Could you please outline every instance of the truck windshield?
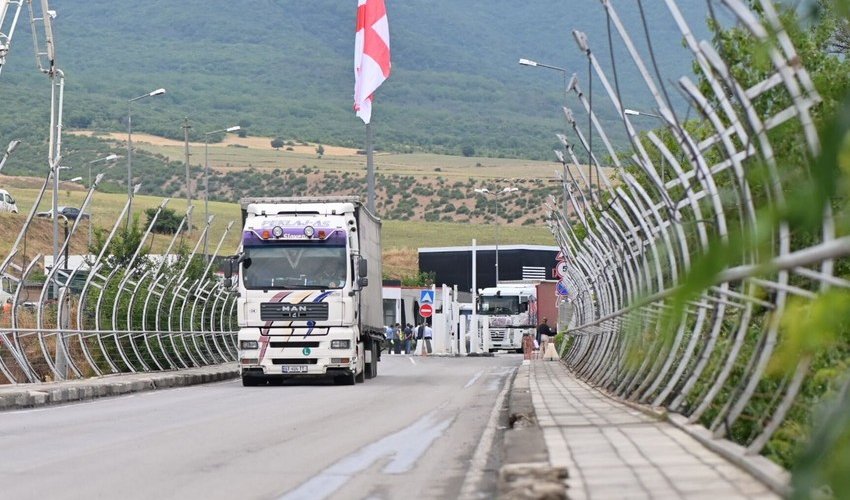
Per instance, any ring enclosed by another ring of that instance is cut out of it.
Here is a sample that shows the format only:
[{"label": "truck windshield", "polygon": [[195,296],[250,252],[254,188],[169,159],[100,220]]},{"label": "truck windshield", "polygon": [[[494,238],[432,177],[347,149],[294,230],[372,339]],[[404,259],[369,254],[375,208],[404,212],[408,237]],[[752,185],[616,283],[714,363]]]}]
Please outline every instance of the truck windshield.
[{"label": "truck windshield", "polygon": [[494,296],[481,297],[479,314],[484,315],[510,315],[519,314],[519,298],[516,296],[502,296],[500,297]]},{"label": "truck windshield", "polygon": [[248,289],[318,289],[341,288],[345,285],[347,277],[346,250],[344,246],[325,246],[288,244],[284,246],[268,245],[244,248],[245,258],[242,264],[244,286]]}]

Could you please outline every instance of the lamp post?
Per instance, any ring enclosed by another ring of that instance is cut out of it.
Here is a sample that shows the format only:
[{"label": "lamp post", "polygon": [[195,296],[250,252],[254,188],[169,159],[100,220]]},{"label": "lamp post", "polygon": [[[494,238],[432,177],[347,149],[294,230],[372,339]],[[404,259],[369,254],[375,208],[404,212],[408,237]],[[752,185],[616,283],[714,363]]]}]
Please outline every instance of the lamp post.
[{"label": "lamp post", "polygon": [[[561,72],[563,80],[563,112],[566,113],[567,109],[567,98],[569,87],[567,75],[567,69],[558,66],[550,65],[527,59],[523,58],[518,60],[520,65],[531,67],[539,67]],[[568,151],[567,132],[569,124],[565,116],[563,139],[559,136],[564,147],[563,155],[558,155],[559,159],[562,163],[564,171],[563,176],[564,181],[570,177],[565,156]],[[563,196],[564,213],[566,213],[567,207],[567,199],[566,184],[562,184]],[[587,167],[592,174],[590,162]],[[592,175],[590,177],[592,185]],[[574,74],[572,78],[576,78]],[[556,150],[556,154],[560,153]]]},{"label": "lamp post", "polygon": [[0,169],[1,171],[6,162],[8,158],[15,150],[20,145],[21,141],[19,140],[13,140],[9,142],[9,143],[3,155],[2,159],[0,159]]},{"label": "lamp post", "polygon": [[[622,111],[625,115],[636,116],[647,116],[652,117],[664,122],[664,118],[658,114],[648,112],[640,111],[628,108],[626,108]],[[661,155],[660,174],[662,186],[665,182],[665,157],[662,151]]]},{"label": "lamp post", "polygon": [[[235,132],[241,130],[241,126],[237,125],[222,129],[212,131],[204,134],[204,193],[205,225],[209,220],[209,211],[208,207],[209,195],[208,178],[209,172],[208,149],[209,136],[215,134],[224,132],[225,133]],[[208,235],[206,231],[204,233],[204,255],[208,262],[209,257],[208,250]]]},{"label": "lamp post", "polygon": [[182,127],[184,132],[184,144],[186,187],[185,185],[187,200],[187,226],[190,233],[192,229],[192,196],[190,172],[190,162],[189,139],[189,131],[190,127],[188,117],[184,117],[184,123]]},{"label": "lamp post", "polygon": [[[121,156],[113,153],[105,157],[93,160],[88,163],[88,186],[90,189],[93,184],[92,177],[92,165],[102,162],[108,162],[116,160]],[[88,221],[88,247],[90,248],[92,244],[92,226],[93,222],[91,216]]]},{"label": "lamp post", "polygon": [[127,223],[128,228],[132,211],[132,200],[133,196],[132,179],[132,103],[141,99],[162,95],[166,93],[165,88],[159,88],[144,95],[141,95],[128,100],[128,130],[127,153],[128,160],[127,167],[127,180],[128,200]]},{"label": "lamp post", "polygon": [[[515,187],[506,187],[501,190],[496,192],[492,192],[485,188],[474,189],[474,192],[486,196],[493,196],[497,197],[507,195],[520,190]],[[496,228],[495,262],[495,270],[496,286],[499,282],[499,245],[500,225],[497,221]]]}]

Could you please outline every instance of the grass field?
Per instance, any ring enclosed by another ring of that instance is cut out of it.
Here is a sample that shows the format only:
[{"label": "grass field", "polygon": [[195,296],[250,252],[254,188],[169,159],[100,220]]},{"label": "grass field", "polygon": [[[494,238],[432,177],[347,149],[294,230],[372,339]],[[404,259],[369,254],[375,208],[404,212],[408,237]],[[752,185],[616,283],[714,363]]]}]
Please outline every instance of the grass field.
[{"label": "grass field", "polygon": [[[474,238],[480,246],[496,244],[497,227],[493,225],[439,222],[384,220],[382,233],[385,258],[385,275],[396,278],[416,273],[418,266],[417,247],[468,246]],[[0,230],[8,236],[0,239],[0,257],[7,255],[38,193],[42,180],[32,178],[0,176],[0,186],[10,190],[17,199],[20,214],[0,214]],[[238,205],[234,203],[209,202],[209,211],[214,217],[209,239],[211,251],[215,249],[229,223],[233,224],[222,245],[221,254],[233,254],[238,244],[241,231],[241,217]],[[126,195],[97,192],[88,211],[94,228],[111,229],[126,203]],[[506,226],[499,231],[499,244],[531,244],[554,245],[551,234],[540,226]],[[27,236],[28,256],[38,252],[48,255],[52,253],[52,223],[48,220],[39,220]],[[59,193],[59,205],[81,206],[87,191],[79,184],[62,182]],[[140,195],[134,198],[133,213],[143,214],[144,209],[159,207],[163,198]],[[87,245],[88,228],[84,220],[72,245],[72,253],[84,253]],[[195,200],[193,222],[196,227],[200,225],[204,214],[203,200]],[[181,214],[185,213],[187,203],[185,199],[171,199],[166,206]],[[154,239],[154,252],[163,250],[170,237],[158,235]],[[52,192],[48,189],[38,211],[50,210]],[[191,246],[201,234],[196,230],[187,244]],[[140,220],[144,224],[147,219],[141,214]]]},{"label": "grass field", "polygon": [[[346,171],[363,171],[366,158],[353,149],[322,145],[326,153],[320,158],[316,152],[317,144],[294,144],[277,150],[271,147],[269,138],[253,137],[239,138],[231,133],[222,142],[209,144],[207,154],[210,168],[219,171],[238,170],[254,167],[259,169],[290,168],[296,169],[305,165],[323,170]],[[438,175],[465,180],[472,177],[486,179],[535,178],[547,180],[556,178],[555,170],[562,168],[555,162],[509,159],[455,156],[420,153],[403,154],[377,152],[375,156],[376,171],[380,173],[417,176]],[[136,148],[164,156],[174,161],[183,161],[185,157],[184,142],[145,134],[133,134],[133,143]],[[190,163],[202,166],[205,156],[205,144],[189,142]],[[123,145],[127,135],[113,133],[96,136]]]}]

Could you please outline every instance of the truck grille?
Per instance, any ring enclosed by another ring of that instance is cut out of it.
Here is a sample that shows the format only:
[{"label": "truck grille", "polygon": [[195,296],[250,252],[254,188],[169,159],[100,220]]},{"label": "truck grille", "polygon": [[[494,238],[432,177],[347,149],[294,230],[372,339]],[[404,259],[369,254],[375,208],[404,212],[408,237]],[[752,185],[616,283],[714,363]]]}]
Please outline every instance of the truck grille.
[{"label": "truck grille", "polygon": [[282,341],[284,342],[276,341],[271,341],[269,344],[270,347],[275,348],[318,348],[321,342],[315,341]]},{"label": "truck grille", "polygon": [[498,329],[490,329],[490,337],[491,341],[496,342],[501,342],[505,340],[506,330]]},{"label": "truck grille", "polygon": [[261,303],[260,316],[261,320],[266,321],[291,320],[314,320],[319,321],[328,319],[328,303],[304,303],[300,304],[278,303]]}]

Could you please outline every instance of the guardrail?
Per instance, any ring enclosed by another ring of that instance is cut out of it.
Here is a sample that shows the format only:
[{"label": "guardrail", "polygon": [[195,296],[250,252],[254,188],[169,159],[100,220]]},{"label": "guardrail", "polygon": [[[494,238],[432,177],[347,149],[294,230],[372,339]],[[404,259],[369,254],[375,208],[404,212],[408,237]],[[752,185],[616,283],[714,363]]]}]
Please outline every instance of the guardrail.
[{"label": "guardrail", "polygon": [[[40,268],[41,254],[26,261],[18,257],[37,208],[51,179],[49,175],[8,255],[0,265],[0,276],[18,284],[0,321],[0,382],[13,383],[88,377],[111,373],[181,369],[232,361],[237,357],[235,335],[235,298],[214,275],[211,268],[233,223],[228,225],[211,256],[198,255],[198,250],[207,237],[213,217],[209,218],[191,250],[178,244],[191,213],[190,206],[162,256],[156,259],[144,254],[158,217],[169,201],[164,199],[138,241],[132,255],[119,259],[110,250],[118,239],[134,237],[126,218],[130,205],[128,200],[96,255],[90,255],[74,268],[60,268],[62,257],[80,225],[80,218],[74,221],[61,243],[53,266],[47,269],[36,302],[26,301],[24,286]],[[81,212],[85,212],[100,181],[99,175],[87,193]]]},{"label": "guardrail", "polygon": [[[761,47],[766,68],[758,81],[743,81],[758,73],[731,66],[711,42],[696,40],[674,0],[666,0],[667,8],[693,57],[697,80],[684,75],[672,84],[657,68],[649,28],[638,35],[650,50],[638,51],[610,1],[602,0],[611,36],[603,53],[628,53],[635,63],[629,77],[644,80],[655,114],[630,110],[618,94],[616,82],[624,77],[614,64],[611,76],[605,73],[584,33],[574,32],[578,45],[622,123],[632,147],[630,152],[615,151],[574,78],[568,90],[575,90],[594,126],[583,134],[575,120],[571,121],[583,150],[577,154],[565,137],[563,200],[549,200],[550,227],[569,264],[566,281],[574,314],[567,332],[562,356],[576,375],[624,399],[667,409],[745,446],[750,454],[762,453],[788,467],[811,426],[812,406],[846,375],[843,353],[850,351],[846,325],[834,325],[830,332],[806,331],[807,326],[829,324],[829,315],[848,315],[846,256],[850,254],[850,236],[839,234],[833,184],[839,184],[836,152],[824,158],[812,110],[822,101],[772,2],[758,1],[758,14],[738,0],[717,2],[737,23],[738,33]],[[600,187],[587,180],[602,164],[593,156],[587,177],[576,156],[587,154],[594,132],[605,144],[613,174],[599,176]],[[631,123],[639,114],[650,114],[661,126],[640,134]],[[683,97],[690,108],[687,117],[672,106],[670,95]],[[793,129],[800,147],[779,142]],[[727,17],[719,25],[731,26]]]}]

